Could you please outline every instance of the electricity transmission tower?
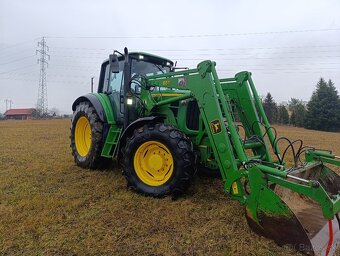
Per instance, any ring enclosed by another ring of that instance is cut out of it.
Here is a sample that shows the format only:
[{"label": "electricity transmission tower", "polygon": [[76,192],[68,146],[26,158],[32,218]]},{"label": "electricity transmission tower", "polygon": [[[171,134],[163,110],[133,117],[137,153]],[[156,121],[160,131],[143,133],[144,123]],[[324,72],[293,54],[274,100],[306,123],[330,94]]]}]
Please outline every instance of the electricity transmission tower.
[{"label": "electricity transmission tower", "polygon": [[46,53],[49,51],[48,45],[47,47],[46,43],[44,36],[40,42],[38,42],[38,49],[36,50],[36,54],[38,54],[39,52],[38,64],[40,64],[40,74],[38,92],[37,109],[38,113],[42,116],[46,116],[48,111],[47,87],[46,78],[46,70],[48,66],[48,60],[50,59],[50,55]]},{"label": "electricity transmission tower", "polygon": [[[6,107],[6,111],[10,109],[12,109],[12,107],[13,101],[8,99],[5,99]],[[9,109],[8,107],[9,104]]]}]

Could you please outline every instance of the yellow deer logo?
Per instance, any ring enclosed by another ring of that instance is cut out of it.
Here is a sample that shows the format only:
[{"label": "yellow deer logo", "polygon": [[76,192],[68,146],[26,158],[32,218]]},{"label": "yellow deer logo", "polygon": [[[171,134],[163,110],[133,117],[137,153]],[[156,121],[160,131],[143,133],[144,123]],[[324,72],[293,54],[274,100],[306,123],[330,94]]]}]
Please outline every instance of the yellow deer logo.
[{"label": "yellow deer logo", "polygon": [[210,122],[210,127],[213,134],[216,134],[221,132],[221,124],[219,120],[214,120]]}]

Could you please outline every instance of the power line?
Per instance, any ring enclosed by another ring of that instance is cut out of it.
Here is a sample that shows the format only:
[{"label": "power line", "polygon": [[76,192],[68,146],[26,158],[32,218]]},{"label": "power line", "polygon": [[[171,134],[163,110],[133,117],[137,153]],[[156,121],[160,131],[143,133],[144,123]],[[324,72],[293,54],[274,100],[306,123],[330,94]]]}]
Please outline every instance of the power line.
[{"label": "power line", "polygon": [[282,49],[301,48],[303,49],[308,48],[323,48],[336,47],[340,47],[340,45],[307,45],[305,46],[287,46],[267,47],[251,47],[231,48],[206,48],[186,49],[144,49],[144,51],[170,51],[168,52],[174,51],[185,52],[190,51],[188,52],[197,51],[230,51],[237,50],[235,51],[244,50],[271,50]]},{"label": "power line", "polygon": [[[249,64],[249,62],[245,63],[236,63],[235,65],[239,66],[240,67],[244,66],[247,67],[251,67],[252,65],[256,65],[256,67],[261,66],[267,67],[268,66],[272,67],[279,66],[283,67],[288,66],[321,66],[321,69],[326,68],[331,68],[330,65],[339,65],[340,63],[338,62],[328,62],[306,63],[292,63],[294,62],[287,63],[283,63],[282,61],[279,63],[267,63]],[[52,70],[57,69],[66,69],[69,71],[75,70],[77,72],[82,72],[78,70],[98,70],[100,66],[97,61],[92,66],[87,65],[83,65],[83,64],[88,63],[94,63],[92,62],[82,62],[81,65],[66,65],[66,64],[70,64],[70,62],[63,62],[64,64],[56,64],[52,65]],[[13,69],[3,72],[0,73],[0,75],[10,74],[21,75],[26,73],[17,73],[16,71],[29,68],[35,66],[33,65],[26,65],[26,66]],[[230,60],[234,61],[239,59],[233,58],[231,59],[220,59],[216,60],[218,65],[218,67],[220,67],[219,63],[222,61],[226,60]],[[252,59],[254,58],[249,58],[249,60],[245,58],[242,58],[248,61]],[[290,58],[286,58],[290,60],[292,59]],[[201,60],[197,58],[196,60]],[[276,58],[272,58],[270,59],[274,59]]]},{"label": "power line", "polygon": [[[225,67],[219,65],[216,69],[224,71],[227,70],[233,70],[237,71],[241,69],[245,69],[255,71],[265,71],[288,70],[286,71],[295,70],[313,70],[317,71],[324,70],[338,70],[338,67],[330,67],[330,65],[339,65],[340,63],[332,63],[326,62],[328,63],[311,63],[307,64],[303,63],[281,63],[259,64],[240,63],[234,64],[235,68],[229,69],[225,69]],[[85,71],[86,74],[90,71],[98,70],[98,67],[89,67],[57,65],[51,70],[59,69],[66,70],[70,72],[70,74],[66,74],[64,71],[62,74],[55,73],[57,74],[50,74],[49,77],[52,78],[66,77],[67,78],[85,78]],[[19,73],[12,70],[12,72],[6,72],[0,73],[1,76],[9,76],[14,78],[20,76],[30,77],[34,77],[36,76],[33,72]],[[24,69],[26,67],[22,67],[14,70]],[[328,65],[328,67],[323,66],[321,65]]]},{"label": "power line", "polygon": [[80,50],[89,51],[93,50],[104,51],[113,50],[113,48],[89,48],[73,47],[61,47],[53,46],[55,47],[50,47],[50,49],[60,49],[64,50],[73,49]]},{"label": "power line", "polygon": [[[197,53],[193,54],[181,55],[176,54],[171,56],[173,58],[177,58],[177,56],[181,57],[200,56],[242,56],[258,54],[259,55],[265,55],[286,54],[298,54],[323,53],[339,53],[339,51],[337,50],[328,50],[322,51],[324,50],[321,50],[317,51],[311,51],[299,52],[295,51],[285,52],[266,52],[254,53],[256,52],[242,53]],[[77,59],[81,57],[81,58],[86,59],[100,59],[102,60],[107,55],[99,54],[94,54],[86,56],[81,55],[83,54],[77,53],[69,53],[72,55],[55,55],[55,57],[60,58],[73,58]],[[299,56],[302,57],[304,56]]]},{"label": "power line", "polygon": [[16,68],[8,71],[2,72],[1,71],[0,75],[10,73],[14,71],[21,70],[22,69],[26,69],[24,68],[35,66],[35,64],[31,64],[33,65],[29,65],[22,67]]},{"label": "power line", "polygon": [[79,60],[80,57],[84,59],[84,58],[89,59],[101,59],[105,58],[106,55],[102,56],[104,55],[98,56],[100,55],[96,56],[87,56],[85,57],[81,55],[56,55],[53,57],[68,58],[78,58],[75,60]]},{"label": "power line", "polygon": [[213,37],[218,37],[241,36],[261,35],[280,34],[300,33],[323,32],[329,32],[340,31],[340,28],[330,28],[326,29],[316,29],[294,30],[277,31],[261,32],[257,32],[235,33],[213,34],[208,34],[186,35],[171,35],[137,36],[46,36],[46,38],[57,39],[157,39],[180,38],[190,38]]},{"label": "power line", "polygon": [[[309,64],[303,63],[258,63],[254,65],[258,66],[311,66],[334,65],[340,65],[340,62],[318,62],[316,63],[307,63]],[[66,65],[53,65],[52,67],[51,65],[51,70],[57,69],[76,70],[98,70],[101,68],[97,65],[88,66],[80,65],[82,66]],[[237,66],[252,66],[248,64],[250,63],[237,63]]]},{"label": "power line", "polygon": [[[292,56],[284,57],[280,56],[279,59],[305,59],[324,58],[339,58],[340,56],[327,56],[321,55],[323,56]],[[226,58],[214,59],[214,60],[219,61],[232,60],[230,61],[241,60],[250,60],[269,59],[276,59],[279,57],[247,57],[243,58]],[[203,58],[180,58],[176,60],[194,60],[201,61],[205,59]]]},{"label": "power line", "polygon": [[[253,50],[266,50],[287,49],[291,49],[299,48],[297,49],[316,48],[325,48],[340,47],[340,45],[306,45],[304,46],[289,46],[267,47],[251,47],[229,48],[200,48],[192,49],[194,48],[188,49],[143,49],[143,51],[152,52],[181,52],[212,51],[226,51]],[[112,48],[92,48],[70,47],[50,47],[50,49],[54,49],[57,51],[63,51],[67,52],[72,50],[81,51],[86,51],[86,54],[92,54],[94,53],[89,53],[89,51],[94,51],[99,54],[103,53],[99,51],[112,51]],[[133,48],[129,50],[132,51],[141,51],[141,49],[133,49]]]},{"label": "power line", "polygon": [[[254,53],[247,53],[249,54],[241,53],[232,53],[228,54],[226,53],[222,53],[210,54],[202,53],[200,54],[194,54],[194,56],[211,56],[210,59],[218,61],[231,60],[247,60],[270,59],[274,59],[279,58],[274,56],[270,57],[261,57],[251,56],[247,57],[246,55],[254,55]],[[320,55],[316,56],[292,56],[278,57],[281,59],[297,59],[326,58],[336,58],[340,57],[340,56],[330,55]],[[171,56],[171,58],[178,60],[200,60],[205,59],[204,57],[200,58],[191,58],[191,55],[186,55],[184,56],[182,55],[178,57],[176,56]],[[97,59],[101,61],[95,62],[83,61],[80,63],[85,64],[96,64],[100,63],[104,59],[103,56],[87,56],[86,59]],[[32,55],[17,59],[4,63],[0,63],[0,66],[16,62],[33,57],[36,55]],[[257,53],[260,55],[263,54],[267,55],[269,54],[273,55],[278,54],[298,54],[301,52],[284,52],[272,53],[265,52],[261,53]],[[55,58],[74,58],[83,57],[82,55],[56,55]],[[213,56],[244,56],[241,58],[216,58]],[[319,51],[319,53],[331,53],[335,51]],[[70,63],[69,61],[64,63]],[[1,74],[8,72],[2,72]],[[13,69],[16,70],[18,69]],[[7,71],[10,72],[12,71]]]},{"label": "power line", "polygon": [[25,59],[30,58],[35,56],[36,55],[31,55],[29,56],[28,56],[17,59],[4,63],[0,63],[0,66],[3,65],[9,64],[15,62]]},{"label": "power line", "polygon": [[[255,70],[256,71],[280,71],[284,70],[288,71],[297,70],[309,70],[313,71],[320,70],[339,70],[339,68],[321,68],[323,67],[306,68],[302,67],[304,68],[268,68],[270,69],[264,68],[251,68],[250,72],[251,71]],[[222,71],[238,71],[241,69],[233,68],[229,69],[217,68],[217,70]]]},{"label": "power line", "polygon": [[1,59],[4,58],[8,57],[9,56],[11,57],[21,55],[19,56],[23,55],[20,53],[27,52],[32,52],[32,49],[34,48],[27,48],[25,49],[24,49],[17,51],[9,53],[9,52],[0,53]]},{"label": "power line", "polygon": [[[198,56],[196,55],[203,56],[219,56],[238,55],[244,55],[263,54],[299,54],[318,53],[339,53],[339,50],[308,50],[306,51],[286,51],[268,52],[267,51],[261,52],[252,52],[244,53],[246,52],[234,53],[199,53],[191,54],[188,56],[193,55]],[[181,56],[183,56],[182,54]]]},{"label": "power line", "polygon": [[[262,35],[275,34],[279,34],[302,33],[325,32],[332,32],[339,31],[340,28],[329,28],[325,29],[316,29],[294,30],[275,31],[261,32],[256,32],[234,33],[212,34],[207,34],[185,35],[165,35],[143,36],[49,36],[43,38],[60,39],[144,39],[155,39],[159,38],[160,39],[165,38],[163,39],[172,38],[185,38],[208,37],[218,37],[241,36]],[[0,51],[11,48],[31,42],[41,38],[39,37],[14,44],[4,47],[0,47]],[[112,48],[99,48],[95,50],[108,50],[106,49],[112,50]],[[94,48],[83,48],[89,50]],[[159,51],[169,51],[167,50],[156,50]],[[207,50],[206,48],[201,50]],[[58,47],[53,47],[56,48]]]},{"label": "power line", "polygon": [[[53,84],[52,85],[56,83],[70,84],[74,85],[72,84],[86,85],[87,88],[88,84],[88,77],[84,77],[86,78],[83,78],[83,81],[75,80],[69,80],[71,79],[63,80],[52,80],[48,83],[51,84]],[[27,82],[28,81],[33,82],[37,81],[34,79],[29,79],[21,77],[21,78],[16,77],[14,78],[11,77],[5,78],[0,77],[0,80],[11,80],[23,81]],[[23,85],[26,85],[24,82]]]},{"label": "power line", "polygon": [[35,41],[40,38],[34,38],[36,39],[32,39],[21,42],[15,44],[9,45],[11,46],[2,47],[1,46],[0,51],[10,48],[15,47],[19,45],[21,45],[25,44],[29,42]]}]

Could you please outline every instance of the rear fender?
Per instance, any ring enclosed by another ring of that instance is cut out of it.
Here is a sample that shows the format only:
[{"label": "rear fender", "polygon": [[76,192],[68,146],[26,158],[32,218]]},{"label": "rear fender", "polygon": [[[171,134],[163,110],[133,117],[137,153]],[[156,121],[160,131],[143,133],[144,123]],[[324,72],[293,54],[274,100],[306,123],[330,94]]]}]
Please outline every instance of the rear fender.
[{"label": "rear fender", "polygon": [[94,107],[99,118],[102,122],[103,123],[103,127],[102,140],[105,141],[107,137],[109,129],[110,129],[110,125],[115,124],[115,122],[109,98],[105,94],[101,94],[95,93],[97,94],[88,93],[90,94],[83,95],[76,99],[72,105],[72,109],[74,112],[76,108],[79,103],[84,102],[90,102],[90,104]]},{"label": "rear fender", "polygon": [[81,102],[90,102],[91,104],[95,109],[100,119],[103,123],[107,123],[107,120],[104,108],[99,100],[95,95],[96,94],[87,94],[77,98],[72,105],[72,110],[75,111],[77,105]]}]

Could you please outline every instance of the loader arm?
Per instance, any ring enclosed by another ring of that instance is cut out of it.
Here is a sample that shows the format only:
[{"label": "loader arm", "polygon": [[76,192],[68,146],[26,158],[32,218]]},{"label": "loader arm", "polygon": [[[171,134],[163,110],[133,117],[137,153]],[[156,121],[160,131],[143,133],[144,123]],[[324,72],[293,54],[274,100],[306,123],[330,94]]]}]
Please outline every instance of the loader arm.
[{"label": "loader arm", "polygon": [[[292,244],[297,247],[301,244],[305,245],[301,251],[305,253],[317,253],[326,251],[324,244],[328,242],[327,238],[315,232],[311,234],[306,233],[303,224],[293,212],[289,203],[282,198],[286,197],[272,188],[279,187],[297,193],[299,197],[307,197],[316,202],[322,215],[317,218],[326,218],[336,225],[339,231],[339,224],[335,217],[339,210],[340,198],[338,190],[331,196],[327,188],[323,187],[326,183],[318,181],[313,175],[303,178],[291,170],[287,171],[281,158],[275,136],[265,114],[260,100],[258,96],[249,72],[241,72],[232,79],[219,79],[217,75],[214,61],[203,61],[194,69],[147,77],[145,84],[145,89],[141,97],[148,111],[160,106],[187,99],[194,98],[197,102],[215,158],[220,170],[226,192],[241,203],[246,205],[247,219],[250,226],[259,233],[273,239],[280,244]],[[187,90],[187,93],[168,99],[157,101],[150,96],[150,89],[156,87],[163,87],[176,90]],[[246,143],[240,136],[234,119],[232,105],[236,102],[239,106],[239,116],[244,126],[247,137],[251,136],[258,139],[262,143]],[[320,164],[313,162],[303,169],[302,173],[308,173],[325,172],[316,170]],[[312,238],[319,236],[326,240],[321,242],[322,246],[316,247]],[[278,159],[278,163],[272,160],[269,151],[269,146],[272,147]],[[282,235],[279,227],[290,229],[290,233]],[[246,148],[252,148],[254,155],[249,157],[246,153]],[[263,139],[267,134],[271,145],[267,145]],[[265,131],[262,130],[261,123],[264,123]],[[328,157],[329,162],[336,161]],[[295,232],[300,235],[292,236]],[[337,179],[336,186],[340,186]],[[318,177],[321,181],[323,177]],[[335,231],[339,237],[339,232]]]}]

